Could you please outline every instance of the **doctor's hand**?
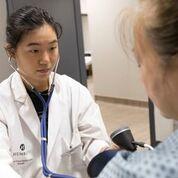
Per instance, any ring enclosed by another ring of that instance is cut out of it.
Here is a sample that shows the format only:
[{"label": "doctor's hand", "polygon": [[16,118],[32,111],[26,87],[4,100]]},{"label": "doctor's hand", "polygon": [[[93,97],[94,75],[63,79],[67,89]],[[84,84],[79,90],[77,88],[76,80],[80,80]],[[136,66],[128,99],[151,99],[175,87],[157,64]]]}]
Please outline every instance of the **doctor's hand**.
[{"label": "doctor's hand", "polygon": [[113,143],[110,144],[112,145],[105,147],[103,147],[100,151],[100,153],[104,151],[111,150],[119,150],[117,151],[122,150],[120,149],[122,148],[117,145]]}]

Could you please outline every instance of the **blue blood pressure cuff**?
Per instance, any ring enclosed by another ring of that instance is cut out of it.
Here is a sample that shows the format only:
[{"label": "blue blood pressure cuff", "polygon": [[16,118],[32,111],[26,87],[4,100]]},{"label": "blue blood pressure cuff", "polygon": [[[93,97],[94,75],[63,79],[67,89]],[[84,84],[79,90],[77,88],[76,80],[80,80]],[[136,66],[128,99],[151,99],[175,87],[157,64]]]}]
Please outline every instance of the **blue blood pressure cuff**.
[{"label": "blue blood pressure cuff", "polygon": [[97,177],[103,169],[108,162],[115,156],[118,151],[119,150],[108,150],[103,152],[102,152],[94,157],[89,164],[87,169],[88,175],[92,178]]}]

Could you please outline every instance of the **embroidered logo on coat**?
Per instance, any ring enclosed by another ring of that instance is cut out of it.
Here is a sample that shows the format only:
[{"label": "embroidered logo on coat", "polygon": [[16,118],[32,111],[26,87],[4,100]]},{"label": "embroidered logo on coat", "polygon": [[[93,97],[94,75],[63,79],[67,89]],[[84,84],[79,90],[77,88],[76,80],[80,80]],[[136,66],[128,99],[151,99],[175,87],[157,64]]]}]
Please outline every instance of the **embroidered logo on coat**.
[{"label": "embroidered logo on coat", "polygon": [[20,146],[20,150],[23,151],[25,150],[25,144],[21,144]]}]

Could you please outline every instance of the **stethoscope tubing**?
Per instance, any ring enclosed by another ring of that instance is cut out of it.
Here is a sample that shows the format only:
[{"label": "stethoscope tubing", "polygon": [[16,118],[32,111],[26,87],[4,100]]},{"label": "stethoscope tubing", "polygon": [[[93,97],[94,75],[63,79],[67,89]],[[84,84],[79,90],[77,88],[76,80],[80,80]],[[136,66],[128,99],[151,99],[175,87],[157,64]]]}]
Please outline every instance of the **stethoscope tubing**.
[{"label": "stethoscope tubing", "polygon": [[46,177],[57,178],[74,178],[74,177],[66,175],[61,174],[57,174],[52,172],[48,169],[46,165],[48,164],[46,163],[47,157],[47,131],[46,124],[47,112],[52,95],[53,91],[54,91],[54,87],[55,85],[53,84],[50,89],[48,98],[47,103],[44,99],[40,94],[39,92],[38,92],[34,89],[32,90],[37,97],[38,97],[41,102],[43,106],[43,110],[41,118],[41,126],[40,124],[41,130],[41,159],[43,167],[43,173]]}]

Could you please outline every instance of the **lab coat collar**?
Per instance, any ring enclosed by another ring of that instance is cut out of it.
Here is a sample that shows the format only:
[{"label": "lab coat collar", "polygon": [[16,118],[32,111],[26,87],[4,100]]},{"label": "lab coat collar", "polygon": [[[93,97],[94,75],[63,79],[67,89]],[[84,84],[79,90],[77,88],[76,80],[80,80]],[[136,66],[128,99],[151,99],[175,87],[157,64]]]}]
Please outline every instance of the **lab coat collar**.
[{"label": "lab coat collar", "polygon": [[26,89],[20,76],[18,73],[19,72],[14,72],[12,76],[11,86],[12,92],[13,92],[15,101],[22,103],[25,103],[25,101],[28,95],[27,94]]},{"label": "lab coat collar", "polygon": [[[24,103],[26,99],[28,96],[26,89],[21,78],[19,73],[18,72],[14,72],[13,74],[11,86],[12,90],[14,94],[15,100],[16,101],[23,103]],[[53,78],[54,73],[52,72],[49,78],[49,84],[51,85]]]}]

